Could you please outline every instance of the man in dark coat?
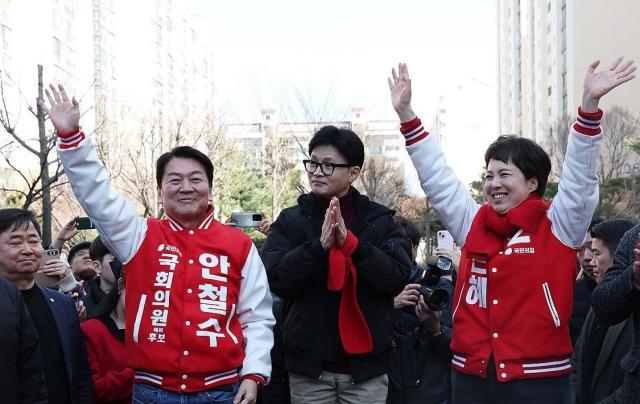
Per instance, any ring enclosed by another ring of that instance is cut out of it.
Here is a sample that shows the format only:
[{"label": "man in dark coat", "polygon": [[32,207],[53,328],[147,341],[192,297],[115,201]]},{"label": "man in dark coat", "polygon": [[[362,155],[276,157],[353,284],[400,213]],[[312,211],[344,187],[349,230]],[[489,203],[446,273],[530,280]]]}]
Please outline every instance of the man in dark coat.
[{"label": "man in dark coat", "polygon": [[[583,329],[579,338],[572,358],[575,370],[571,377],[576,404],[585,404],[620,401],[622,392],[623,371],[619,363],[629,350],[631,344],[632,322],[628,320],[614,326],[609,326],[601,321],[594,315],[593,310],[589,310]],[[592,238],[593,263],[596,280],[600,283],[605,274],[613,264],[613,254],[625,232],[633,227],[633,223],[626,220],[616,219],[603,221],[589,230]]]},{"label": "man in dark coat", "polygon": [[32,212],[21,209],[0,209],[0,276],[11,282],[20,290],[40,340],[41,365],[44,372],[49,404],[76,403],[93,403],[92,385],[85,346],[74,301],[69,297],[56,291],[35,285],[34,279],[42,261],[44,250],[41,243],[40,228]]},{"label": "man in dark coat", "polygon": [[593,310],[598,318],[603,322],[610,325],[621,323],[632,315],[633,330],[631,350],[623,359],[620,364],[624,372],[624,377],[622,389],[622,399],[625,404],[640,403],[640,250],[637,244],[640,231],[640,225],[636,225],[624,235],[615,253],[613,265],[606,273],[603,281],[594,291],[591,298]]},{"label": "man in dark coat", "polygon": [[41,361],[39,345],[39,339],[30,316],[25,306],[21,295],[17,288],[9,282],[0,277],[0,359],[0,403],[46,403],[47,399],[44,377]]},{"label": "man in dark coat", "polygon": [[272,292],[288,301],[282,325],[285,351],[285,366],[289,372],[292,403],[318,403],[351,402],[384,403],[387,395],[389,358],[392,329],[393,299],[407,283],[411,270],[410,243],[393,219],[393,211],[368,199],[350,185],[358,178],[364,159],[364,147],[359,137],[350,130],[327,126],[319,130],[309,142],[309,159],[304,161],[312,192],[299,196],[297,205],[284,210],[273,224],[262,251],[262,256],[267,272]]}]

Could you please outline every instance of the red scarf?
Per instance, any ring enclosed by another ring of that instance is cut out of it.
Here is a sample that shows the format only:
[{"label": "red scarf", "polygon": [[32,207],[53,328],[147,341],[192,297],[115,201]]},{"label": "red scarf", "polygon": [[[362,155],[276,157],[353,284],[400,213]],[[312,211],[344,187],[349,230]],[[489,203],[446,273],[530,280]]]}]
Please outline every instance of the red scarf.
[{"label": "red scarf", "polygon": [[342,291],[339,309],[339,332],[342,344],[346,353],[353,354],[364,354],[372,351],[373,347],[371,334],[364,316],[358,304],[356,291],[357,281],[357,271],[351,257],[358,245],[358,240],[348,229],[346,240],[341,248],[334,244],[329,253],[329,265],[327,287],[328,291]]},{"label": "red scarf", "polygon": [[465,243],[465,249],[470,257],[487,259],[495,255],[502,249],[504,240],[513,235],[519,228],[528,233],[534,233],[547,213],[550,204],[537,195],[532,195],[519,205],[511,209],[504,215],[499,215],[488,203],[483,205],[477,213]]}]

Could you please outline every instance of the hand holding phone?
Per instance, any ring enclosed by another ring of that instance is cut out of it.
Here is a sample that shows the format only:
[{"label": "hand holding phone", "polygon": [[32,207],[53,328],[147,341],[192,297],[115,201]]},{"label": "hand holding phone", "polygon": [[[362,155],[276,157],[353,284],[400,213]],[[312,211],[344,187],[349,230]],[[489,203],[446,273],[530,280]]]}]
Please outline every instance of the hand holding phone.
[{"label": "hand holding phone", "polygon": [[454,248],[454,241],[452,236],[449,231],[443,230],[437,232],[437,247],[438,249],[447,250],[453,250]]},{"label": "hand holding phone", "polygon": [[78,230],[82,230],[95,229],[95,225],[94,224],[89,217],[79,217],[75,219],[75,228]]},{"label": "hand holding phone", "polygon": [[263,219],[262,213],[254,212],[233,212],[231,215],[231,221],[235,226],[239,227],[256,228],[260,226]]}]

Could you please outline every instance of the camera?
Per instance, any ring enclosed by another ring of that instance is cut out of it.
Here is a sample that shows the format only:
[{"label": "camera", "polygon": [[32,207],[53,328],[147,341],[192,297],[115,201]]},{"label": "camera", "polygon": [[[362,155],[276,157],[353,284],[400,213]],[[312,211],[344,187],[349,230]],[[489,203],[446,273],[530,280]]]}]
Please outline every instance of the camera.
[{"label": "camera", "polygon": [[[441,256],[428,257],[426,268],[422,269],[419,280],[416,283],[420,284],[419,294],[422,296],[427,306],[433,311],[440,311],[444,309],[449,302],[449,294],[447,290],[435,287],[438,283],[441,276],[451,274],[452,268],[452,262],[449,258]],[[414,307],[404,307],[402,310],[408,313],[413,313]]]}]

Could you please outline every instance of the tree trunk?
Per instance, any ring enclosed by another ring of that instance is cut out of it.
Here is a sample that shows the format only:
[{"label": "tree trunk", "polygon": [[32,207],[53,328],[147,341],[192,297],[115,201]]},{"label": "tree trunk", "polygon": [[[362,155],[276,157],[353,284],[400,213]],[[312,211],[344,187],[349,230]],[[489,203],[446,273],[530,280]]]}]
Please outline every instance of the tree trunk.
[{"label": "tree trunk", "polygon": [[[42,237],[43,245],[48,246],[51,242],[51,233],[52,211],[50,184],[49,167],[48,157],[49,149],[48,139],[45,129],[45,117],[43,109],[36,102],[37,108],[38,132],[40,151],[39,160],[42,174],[41,178],[42,190]],[[38,99],[44,99],[43,88],[43,69],[42,65],[38,65]]]}]

